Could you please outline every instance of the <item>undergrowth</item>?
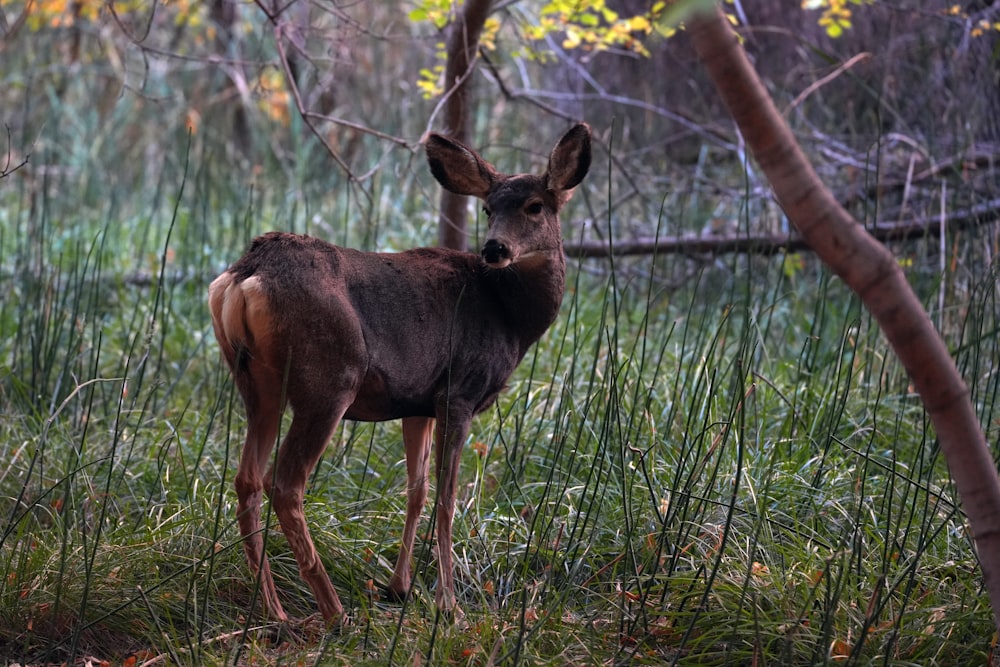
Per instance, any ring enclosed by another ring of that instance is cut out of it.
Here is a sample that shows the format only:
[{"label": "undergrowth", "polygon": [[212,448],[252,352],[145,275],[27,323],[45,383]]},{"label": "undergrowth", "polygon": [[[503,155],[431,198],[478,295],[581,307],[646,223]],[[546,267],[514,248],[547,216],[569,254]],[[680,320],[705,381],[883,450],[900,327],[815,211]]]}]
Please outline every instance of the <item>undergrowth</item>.
[{"label": "undergrowth", "polygon": [[[730,256],[707,263],[681,288],[662,281],[675,257],[575,263],[559,321],[527,357],[496,406],[478,418],[463,458],[455,531],[458,587],[467,622],[454,627],[433,609],[436,568],[432,539],[418,538],[415,595],[400,607],[378,599],[399,549],[406,478],[398,424],[344,424],[308,484],[305,511],[314,539],[352,620],[340,633],[290,636],[261,620],[260,604],[239,543],[232,482],[245,419],[211,334],[205,299],[206,285],[258,233],[272,227],[308,231],[367,248],[427,244],[427,220],[395,225],[408,208],[432,207],[423,173],[406,178],[408,205],[379,193],[362,203],[348,186],[315,210],[289,206],[285,191],[227,184],[232,199],[220,201],[213,171],[191,161],[188,147],[151,197],[77,208],[67,181],[5,182],[0,330],[0,657],[24,664],[58,663],[89,655],[127,664],[941,664],[985,664],[992,649],[992,621],[970,536],[929,423],[902,370],[858,300],[807,256]],[[917,289],[932,309],[946,288],[946,310],[934,313],[970,386],[991,442],[996,439],[997,366],[996,276],[991,269],[974,280],[913,276]],[[268,553],[287,611],[299,619],[315,612],[313,602],[272,518]],[[601,191],[598,184],[573,204],[582,208]],[[368,210],[368,225],[342,212]],[[965,238],[970,249],[989,241]]]}]

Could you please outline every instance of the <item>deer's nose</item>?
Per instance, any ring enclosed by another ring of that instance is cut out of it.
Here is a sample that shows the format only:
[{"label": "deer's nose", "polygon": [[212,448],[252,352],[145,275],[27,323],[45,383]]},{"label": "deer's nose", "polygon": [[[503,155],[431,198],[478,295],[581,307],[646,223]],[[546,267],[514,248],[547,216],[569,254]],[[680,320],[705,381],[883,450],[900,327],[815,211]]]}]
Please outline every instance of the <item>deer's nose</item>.
[{"label": "deer's nose", "polygon": [[510,257],[510,250],[506,245],[494,239],[488,239],[484,245],[482,251],[482,256],[486,263],[491,265],[502,264],[506,264]]}]

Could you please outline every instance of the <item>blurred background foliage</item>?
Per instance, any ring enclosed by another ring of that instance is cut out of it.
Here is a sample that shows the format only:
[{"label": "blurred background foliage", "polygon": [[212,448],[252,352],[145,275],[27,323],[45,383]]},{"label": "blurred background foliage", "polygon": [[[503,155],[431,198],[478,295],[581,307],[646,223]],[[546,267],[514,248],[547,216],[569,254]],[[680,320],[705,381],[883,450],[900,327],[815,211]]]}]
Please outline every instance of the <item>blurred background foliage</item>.
[{"label": "blurred background foliage", "polygon": [[[108,3],[100,0],[0,1],[3,121],[9,132],[7,163],[11,166],[32,155],[17,180],[30,194],[43,179],[80,178],[93,182],[80,206],[93,206],[110,191],[151,189],[163,172],[182,168],[174,147],[191,143],[193,161],[203,168],[233,170],[258,186],[284,190],[305,201],[339,188],[355,189],[360,201],[371,197],[373,181],[391,175],[427,129],[434,129],[442,87],[443,34],[455,12],[451,2],[326,2],[314,0],[270,4],[229,0]],[[989,2],[807,0],[800,6],[774,0],[743,0],[726,6],[757,67],[828,184],[859,218],[868,222],[935,215],[943,202],[951,210],[991,202],[997,186],[993,163],[1000,134],[997,9]],[[752,226],[776,232],[784,227],[761,179],[751,169],[748,183],[732,183],[726,165],[742,153],[739,140],[680,31],[674,33],[672,3],[628,0],[582,2],[497,2],[486,25],[475,76],[475,143],[481,147],[505,142],[522,148],[547,145],[570,119],[586,119],[597,127],[603,144],[612,148],[617,176],[608,184],[615,236],[626,238],[689,231],[732,226],[741,207],[750,206]],[[667,194],[705,184],[723,196],[704,206],[660,213],[658,206]],[[309,136],[300,112],[307,112],[318,134]],[[593,230],[573,230],[568,238],[586,238]]]}]

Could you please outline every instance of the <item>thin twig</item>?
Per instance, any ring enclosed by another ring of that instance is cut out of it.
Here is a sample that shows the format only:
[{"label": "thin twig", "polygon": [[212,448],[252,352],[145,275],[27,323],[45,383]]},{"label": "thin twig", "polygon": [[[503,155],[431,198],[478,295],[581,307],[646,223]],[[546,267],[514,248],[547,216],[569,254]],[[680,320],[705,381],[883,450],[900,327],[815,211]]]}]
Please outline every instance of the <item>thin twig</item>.
[{"label": "thin twig", "polygon": [[[238,630],[220,634],[216,636],[199,641],[199,646],[202,647],[208,644],[221,643],[234,639],[244,634],[244,630]],[[151,667],[164,662],[169,658],[174,659],[179,664],[184,664],[175,658],[173,649],[172,651],[159,654],[138,665],[138,667]],[[257,632],[269,629],[273,624],[251,627],[248,631]],[[180,653],[190,653],[190,649],[180,649]]]},{"label": "thin twig", "polygon": [[387,141],[406,148],[413,149],[413,143],[404,138],[386,133],[356,122],[333,116],[306,110],[302,112],[304,118],[305,117],[332,123],[361,133],[370,135],[381,140]]},{"label": "thin twig", "polygon": [[73,398],[84,388],[91,385],[104,382],[124,382],[128,379],[124,377],[118,377],[114,378],[95,378],[78,384],[53,412],[46,421],[49,426]]},{"label": "thin twig", "polygon": [[940,195],[940,208],[938,229],[939,231],[939,261],[940,279],[938,299],[938,329],[944,331],[944,319],[946,288],[948,275],[947,268],[946,248],[947,236],[945,232],[948,222],[946,210],[947,190],[947,181],[942,181]]},{"label": "thin twig", "polygon": [[823,86],[830,82],[855,65],[871,58],[871,54],[867,52],[862,52],[854,56],[842,64],[829,74],[814,82],[804,90],[782,111],[782,115],[786,117],[789,113],[806,99],[810,95]]},{"label": "thin twig", "polygon": [[23,167],[27,164],[31,154],[26,155],[20,162],[11,167],[13,151],[10,126],[5,123],[8,147],[6,155],[6,160],[3,168],[0,168],[0,178],[4,178],[15,172]]},{"label": "thin twig", "polygon": [[480,50],[476,51],[467,69],[460,77],[456,78],[455,82],[441,97],[429,115],[424,134],[425,137],[433,127],[434,121],[449,100],[460,88],[465,82],[477,69],[475,65],[480,57]]},{"label": "thin twig", "polygon": [[[137,590],[148,611],[156,629],[162,636],[166,637],[167,635],[163,628],[157,615],[145,592],[141,586],[136,586]],[[168,652],[162,655],[171,657],[175,664],[183,664],[173,644],[167,641],[168,647]]]}]

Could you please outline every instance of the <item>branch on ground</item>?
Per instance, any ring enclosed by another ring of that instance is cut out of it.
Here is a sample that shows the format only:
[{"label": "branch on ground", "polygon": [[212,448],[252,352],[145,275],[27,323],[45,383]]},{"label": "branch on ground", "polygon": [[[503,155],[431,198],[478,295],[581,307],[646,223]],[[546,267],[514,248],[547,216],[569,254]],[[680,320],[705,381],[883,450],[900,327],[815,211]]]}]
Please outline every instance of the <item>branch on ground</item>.
[{"label": "branch on ground", "polygon": [[[768,255],[784,252],[811,251],[811,247],[797,232],[785,234],[689,234],[636,239],[611,243],[604,241],[587,241],[563,244],[566,254],[574,258],[596,258],[618,256],[664,254],[702,254],[717,255],[738,253]],[[882,242],[903,241],[924,238],[938,238],[946,231],[952,232],[966,228],[1000,221],[1000,199],[995,199],[969,208],[951,212],[942,217],[923,217],[905,221],[877,223],[866,228],[871,236]]]}]

